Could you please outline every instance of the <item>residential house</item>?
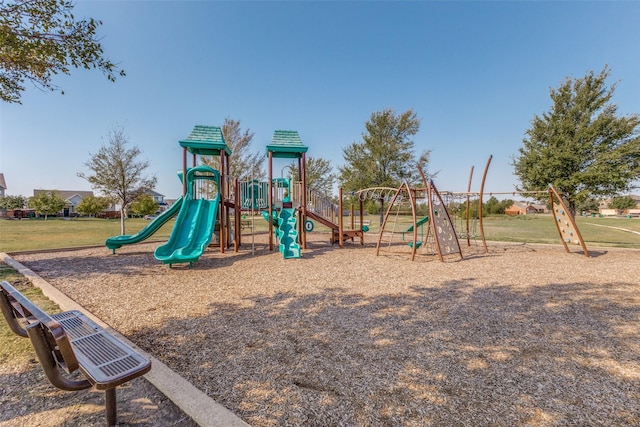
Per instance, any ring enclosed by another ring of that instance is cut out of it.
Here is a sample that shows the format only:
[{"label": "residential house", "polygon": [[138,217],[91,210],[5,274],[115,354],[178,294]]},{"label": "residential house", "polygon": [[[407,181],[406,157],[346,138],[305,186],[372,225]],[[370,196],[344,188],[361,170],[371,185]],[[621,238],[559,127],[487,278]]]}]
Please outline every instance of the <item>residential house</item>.
[{"label": "residential house", "polygon": [[510,215],[524,215],[539,214],[548,213],[547,207],[543,204],[538,204],[526,202],[514,202],[509,208],[505,209],[505,214]]},{"label": "residential house", "polygon": [[631,195],[631,196],[636,202],[636,207],[631,209],[627,210],[626,214],[633,217],[640,217],[640,195]]},{"label": "residential house", "polygon": [[599,201],[599,205],[598,212],[601,216],[623,216],[640,217],[640,195],[628,195],[636,201],[636,206],[637,207],[623,210],[609,208],[610,203],[612,202],[612,198],[603,199]]},{"label": "residential house", "polygon": [[159,206],[158,210],[159,212],[163,212],[169,208],[170,204],[166,203],[164,199],[165,196],[153,190],[148,190],[144,193],[150,195],[151,195],[156,202],[157,202]]},{"label": "residential house", "polygon": [[[152,190],[147,190],[143,193],[150,195],[159,205],[157,213],[162,213],[170,207],[171,203],[167,203],[164,199],[165,196],[162,194]],[[119,216],[121,205],[120,203],[114,203],[107,208],[107,216],[112,217]]]},{"label": "residential house", "polygon": [[76,207],[84,198],[89,196],[93,196],[93,191],[70,191],[48,190],[41,190],[34,190],[32,195],[36,196],[42,192],[53,191],[66,202],[66,206],[58,214],[58,216],[69,217],[73,216],[77,216]]}]

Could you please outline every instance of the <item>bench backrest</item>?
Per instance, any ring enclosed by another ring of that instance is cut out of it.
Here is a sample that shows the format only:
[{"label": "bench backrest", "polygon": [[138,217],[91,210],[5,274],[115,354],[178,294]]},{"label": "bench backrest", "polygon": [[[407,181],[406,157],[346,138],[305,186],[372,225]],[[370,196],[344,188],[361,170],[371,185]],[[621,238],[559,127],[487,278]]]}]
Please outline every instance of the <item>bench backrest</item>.
[{"label": "bench backrest", "polygon": [[6,281],[0,282],[0,307],[5,318],[11,329],[17,334],[26,338],[27,334],[25,327],[39,323],[44,332],[48,342],[49,348],[58,364],[70,373],[78,369],[79,365],[67,335],[63,329],[59,322],[43,311],[36,305]]}]

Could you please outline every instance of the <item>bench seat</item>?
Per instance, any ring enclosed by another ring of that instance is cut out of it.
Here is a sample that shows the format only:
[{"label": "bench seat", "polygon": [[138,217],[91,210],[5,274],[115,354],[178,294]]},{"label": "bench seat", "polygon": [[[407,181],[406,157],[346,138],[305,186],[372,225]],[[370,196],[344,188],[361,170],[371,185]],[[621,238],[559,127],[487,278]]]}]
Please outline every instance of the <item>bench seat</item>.
[{"label": "bench seat", "polygon": [[55,314],[51,317],[59,322],[66,333],[79,364],[79,368],[97,390],[105,390],[122,384],[140,375],[140,371],[147,367],[145,374],[150,368],[150,361],[126,344],[114,337],[79,311],[74,310]]},{"label": "bench seat", "polygon": [[[22,337],[29,337],[42,367],[49,381],[58,388],[68,391],[74,391],[92,387],[105,391],[105,400],[107,424],[111,426],[117,424],[117,414],[115,392],[116,387],[150,371],[152,363],[133,348],[108,332],[79,311],[75,310],[50,315],[46,313],[7,282],[0,282],[0,307],[5,318],[13,332]],[[79,370],[85,378],[73,378],[69,375]]]}]

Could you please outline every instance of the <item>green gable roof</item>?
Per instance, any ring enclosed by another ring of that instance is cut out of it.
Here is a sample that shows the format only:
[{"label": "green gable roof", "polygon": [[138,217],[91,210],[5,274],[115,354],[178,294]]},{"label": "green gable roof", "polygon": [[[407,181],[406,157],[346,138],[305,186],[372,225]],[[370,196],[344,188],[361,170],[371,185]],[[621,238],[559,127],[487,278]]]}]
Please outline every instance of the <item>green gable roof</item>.
[{"label": "green gable roof", "polygon": [[271,152],[273,158],[298,158],[302,157],[302,153],[306,153],[308,149],[302,142],[297,131],[275,130],[273,135],[271,144],[267,146],[267,153]]},{"label": "green gable roof", "polygon": [[228,155],[232,153],[229,147],[226,145],[222,131],[220,127],[214,126],[196,125],[189,136],[186,139],[179,141],[180,145],[192,154],[201,155],[206,155],[219,156],[222,150]]}]

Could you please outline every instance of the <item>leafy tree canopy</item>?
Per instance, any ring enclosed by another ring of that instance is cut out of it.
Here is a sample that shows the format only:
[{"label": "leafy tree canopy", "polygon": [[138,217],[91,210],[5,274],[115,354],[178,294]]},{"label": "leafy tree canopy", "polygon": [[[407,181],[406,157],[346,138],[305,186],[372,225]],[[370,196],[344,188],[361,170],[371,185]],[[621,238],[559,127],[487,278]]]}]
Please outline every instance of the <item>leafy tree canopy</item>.
[{"label": "leafy tree canopy", "polygon": [[155,199],[151,195],[147,194],[142,194],[133,202],[131,206],[131,210],[133,214],[141,216],[153,214],[159,209],[159,205]]},{"label": "leafy tree canopy", "polygon": [[75,207],[76,211],[84,215],[96,215],[104,211],[108,208],[111,203],[110,199],[104,197],[88,196],[83,198],[81,202]]},{"label": "leafy tree canopy", "polygon": [[154,189],[157,181],[155,176],[146,176],[145,171],[149,166],[149,161],[141,161],[137,158],[142,154],[137,146],[127,149],[129,142],[122,128],[116,126],[108,134],[108,144],[101,146],[97,154],[90,154],[90,159],[84,164],[90,173],[79,172],[78,176],[89,181],[94,189],[120,204],[121,234],[125,234],[125,224],[126,210],[134,200],[146,191]]},{"label": "leafy tree canopy", "polygon": [[0,208],[3,209],[13,210],[16,209],[23,209],[27,203],[27,199],[24,197],[19,195],[17,196],[12,196],[8,195],[0,198]]},{"label": "leafy tree canopy", "polygon": [[577,205],[577,209],[576,212],[598,211],[599,207],[599,201],[594,198],[587,198],[586,200],[582,201]]},{"label": "leafy tree canopy", "polygon": [[[330,161],[320,157],[315,158],[307,155],[305,164],[306,176],[306,182],[307,188],[330,197],[332,195],[336,177],[333,173],[333,169]],[[297,180],[299,175],[297,161],[289,164],[290,177]]]},{"label": "leafy tree canopy", "polygon": [[513,200],[509,199],[502,200],[502,201],[498,200],[495,196],[491,196],[487,201],[483,203],[483,214],[491,215],[496,214],[500,215],[505,214],[506,209],[513,205]]},{"label": "leafy tree canopy", "polygon": [[103,49],[95,32],[102,23],[93,19],[76,20],[72,12],[74,5],[70,0],[9,0],[0,2],[0,98],[5,102],[20,103],[21,94],[25,89],[25,83],[30,82],[41,89],[54,91],[59,89],[51,81],[56,74],[70,74],[70,68],[99,69],[113,82],[117,74],[124,76],[125,72],[103,56]]},{"label": "leafy tree canopy", "polygon": [[552,183],[566,203],[574,216],[579,203],[598,196],[609,196],[631,189],[633,182],[640,177],[640,115],[619,116],[617,106],[611,103],[616,85],[607,86],[606,81],[610,74],[609,68],[605,67],[597,76],[593,71],[580,78],[568,78],[556,89],[551,89],[550,94],[553,104],[550,110],[541,116],[535,116],[519,151],[512,164],[524,190],[544,190]]},{"label": "leafy tree canopy", "polygon": [[[422,181],[418,170],[419,165],[422,169],[427,180],[433,176],[428,173],[428,164],[430,152],[426,150],[416,159],[414,153],[414,142],[412,137],[419,132],[420,121],[412,109],[397,115],[391,108],[378,112],[374,112],[365,124],[365,131],[362,135],[362,142],[354,142],[343,150],[345,165],[339,168],[340,173],[339,180],[344,190],[348,192],[373,187],[399,187],[405,179],[410,185],[420,184]],[[380,204],[380,222],[382,225],[384,207],[382,198]],[[367,204],[367,210],[371,211],[371,206]]]},{"label": "leafy tree canopy", "polygon": [[45,221],[49,215],[54,215],[61,211],[66,205],[65,200],[60,197],[57,191],[40,191],[35,195],[29,199],[29,206],[35,210],[39,214],[45,215]]},{"label": "leafy tree canopy", "polygon": [[[412,137],[419,132],[420,121],[411,109],[397,115],[391,108],[378,112],[374,112],[365,125],[365,131],[362,135],[362,142],[354,142],[343,150],[345,165],[339,168],[341,185],[348,191],[356,191],[363,188],[383,186],[394,187],[399,187],[403,180],[419,182],[416,160],[413,153],[414,143]],[[428,159],[428,151],[420,159]]]},{"label": "leafy tree canopy", "polygon": [[612,209],[617,209],[621,210],[637,208],[636,207],[638,203],[630,196],[621,196],[617,197],[614,197],[608,207]]}]

